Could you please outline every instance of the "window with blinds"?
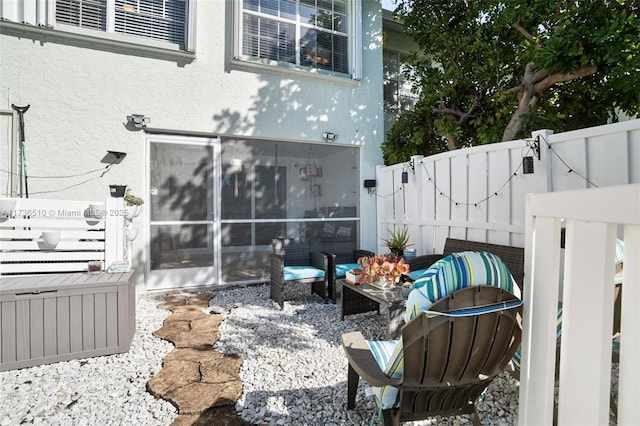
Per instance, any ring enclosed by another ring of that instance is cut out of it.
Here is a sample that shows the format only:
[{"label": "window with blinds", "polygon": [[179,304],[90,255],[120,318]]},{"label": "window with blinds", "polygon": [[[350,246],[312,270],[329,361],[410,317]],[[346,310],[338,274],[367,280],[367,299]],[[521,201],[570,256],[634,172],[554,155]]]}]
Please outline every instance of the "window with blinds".
[{"label": "window with blinds", "polygon": [[188,21],[187,8],[188,0],[116,0],[112,1],[102,0],[56,0],[56,22],[91,29],[123,34],[168,42],[178,45],[181,49],[185,49],[186,43],[186,29]]},{"label": "window with blinds", "polygon": [[272,60],[283,64],[287,63],[345,74],[349,72],[349,41],[350,15],[349,0],[242,0],[241,55],[245,57]]}]

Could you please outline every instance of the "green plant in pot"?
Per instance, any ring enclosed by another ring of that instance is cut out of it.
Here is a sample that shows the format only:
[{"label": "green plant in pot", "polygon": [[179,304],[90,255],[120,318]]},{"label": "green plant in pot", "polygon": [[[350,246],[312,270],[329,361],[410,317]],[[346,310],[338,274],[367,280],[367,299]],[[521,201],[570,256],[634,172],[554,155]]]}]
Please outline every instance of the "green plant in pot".
[{"label": "green plant in pot", "polygon": [[132,194],[130,189],[127,189],[126,195],[124,197],[126,212],[126,218],[130,220],[139,215],[141,206],[144,202],[143,199]]},{"label": "green plant in pot", "polygon": [[395,226],[393,230],[386,230],[389,234],[389,238],[382,238],[383,243],[390,249],[390,251],[398,256],[403,256],[405,249],[414,244],[409,244],[409,230],[407,226],[403,226],[402,228],[395,228]]},{"label": "green plant in pot", "polygon": [[127,194],[125,195],[124,200],[127,205],[136,206],[140,206],[144,204],[144,200],[141,198],[134,195],[129,191],[131,190],[127,190]]}]

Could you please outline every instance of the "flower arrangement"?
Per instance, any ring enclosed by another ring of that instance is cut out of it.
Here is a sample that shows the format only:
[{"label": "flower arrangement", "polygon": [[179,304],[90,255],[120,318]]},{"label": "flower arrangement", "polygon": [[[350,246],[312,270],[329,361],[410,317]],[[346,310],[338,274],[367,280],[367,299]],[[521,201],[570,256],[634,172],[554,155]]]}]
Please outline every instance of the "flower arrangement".
[{"label": "flower arrangement", "polygon": [[389,286],[392,285],[400,284],[400,280],[403,275],[409,275],[410,268],[403,258],[391,253],[390,254],[380,255],[369,257],[361,257],[356,261],[362,268],[362,273],[360,276],[359,284],[363,284],[367,281],[369,284],[378,283],[382,277]]}]

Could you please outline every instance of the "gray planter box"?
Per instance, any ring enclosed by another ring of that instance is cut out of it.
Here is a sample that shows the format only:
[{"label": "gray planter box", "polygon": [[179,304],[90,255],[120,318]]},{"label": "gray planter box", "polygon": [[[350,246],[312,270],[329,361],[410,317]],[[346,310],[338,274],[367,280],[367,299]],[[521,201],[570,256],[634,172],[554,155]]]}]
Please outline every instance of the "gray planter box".
[{"label": "gray planter box", "polygon": [[9,370],[81,358],[114,354],[128,351],[135,332],[135,290],[131,272],[114,274],[104,273],[95,274],[73,273],[2,277],[0,289],[0,372]]}]

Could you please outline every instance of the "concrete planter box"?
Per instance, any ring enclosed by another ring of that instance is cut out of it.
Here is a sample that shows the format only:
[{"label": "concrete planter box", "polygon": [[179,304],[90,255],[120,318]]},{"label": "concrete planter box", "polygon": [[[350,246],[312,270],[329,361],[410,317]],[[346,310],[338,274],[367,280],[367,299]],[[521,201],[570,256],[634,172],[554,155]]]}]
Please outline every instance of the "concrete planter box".
[{"label": "concrete planter box", "polygon": [[135,332],[135,291],[131,272],[114,274],[104,273],[95,274],[83,273],[74,273],[2,277],[2,285],[0,289],[0,372],[9,370],[81,358],[114,354],[128,351]]}]

